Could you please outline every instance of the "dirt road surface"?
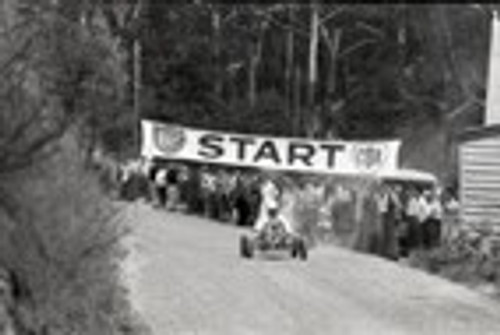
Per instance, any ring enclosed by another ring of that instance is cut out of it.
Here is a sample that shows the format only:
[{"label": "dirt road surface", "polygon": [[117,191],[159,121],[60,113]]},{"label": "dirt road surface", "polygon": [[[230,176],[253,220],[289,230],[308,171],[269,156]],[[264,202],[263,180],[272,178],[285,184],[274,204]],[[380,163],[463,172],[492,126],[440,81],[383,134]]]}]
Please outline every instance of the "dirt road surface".
[{"label": "dirt road surface", "polygon": [[134,231],[125,243],[132,252],[124,264],[124,273],[133,304],[155,335],[172,334],[226,334],[230,335],[269,334],[367,334],[434,334],[473,335],[500,334],[500,306],[491,299],[452,283],[378,258],[332,247],[324,247],[313,249],[307,262],[284,258],[243,260],[238,255],[238,239],[243,230],[195,217],[157,211],[139,203],[126,210],[126,218]]}]

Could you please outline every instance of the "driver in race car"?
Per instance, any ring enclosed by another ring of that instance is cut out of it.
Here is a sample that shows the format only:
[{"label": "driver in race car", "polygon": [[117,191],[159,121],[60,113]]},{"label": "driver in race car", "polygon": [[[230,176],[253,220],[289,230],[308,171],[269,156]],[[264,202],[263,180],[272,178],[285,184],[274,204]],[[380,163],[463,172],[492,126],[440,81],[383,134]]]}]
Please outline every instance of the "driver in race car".
[{"label": "driver in race car", "polygon": [[281,214],[279,212],[277,207],[272,207],[268,209],[268,220],[257,220],[254,226],[254,230],[261,236],[267,232],[269,228],[275,227],[279,227],[283,228],[284,232],[291,235],[295,233],[294,232],[292,226],[289,220],[288,220]]}]

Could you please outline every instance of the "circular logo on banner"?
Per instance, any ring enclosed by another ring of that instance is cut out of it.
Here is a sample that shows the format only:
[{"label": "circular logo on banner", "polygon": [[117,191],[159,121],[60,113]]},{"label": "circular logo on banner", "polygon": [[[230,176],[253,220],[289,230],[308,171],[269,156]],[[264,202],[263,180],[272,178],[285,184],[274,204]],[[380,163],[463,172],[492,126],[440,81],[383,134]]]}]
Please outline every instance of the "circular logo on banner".
[{"label": "circular logo on banner", "polygon": [[387,153],[385,149],[379,145],[356,145],[353,151],[355,166],[360,169],[365,170],[370,170],[383,167],[387,159]]},{"label": "circular logo on banner", "polygon": [[186,136],[184,131],[181,127],[166,125],[159,126],[155,126],[154,131],[154,136],[155,142],[158,148],[162,151],[168,154],[173,154],[178,152],[184,147],[186,140]]}]

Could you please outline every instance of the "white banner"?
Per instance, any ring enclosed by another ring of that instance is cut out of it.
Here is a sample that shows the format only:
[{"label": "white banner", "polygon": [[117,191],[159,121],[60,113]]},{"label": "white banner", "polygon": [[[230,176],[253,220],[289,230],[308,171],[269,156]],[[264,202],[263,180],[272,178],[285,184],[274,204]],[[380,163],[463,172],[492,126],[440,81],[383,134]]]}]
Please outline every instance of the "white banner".
[{"label": "white banner", "polygon": [[208,163],[222,164],[270,169],[342,174],[377,173],[398,169],[398,155],[401,142],[397,140],[389,141],[325,141],[296,138],[271,137],[254,135],[230,133],[189,128],[176,125],[143,120],[142,125],[142,144],[141,155],[146,158],[161,158],[175,160],[187,160]]}]

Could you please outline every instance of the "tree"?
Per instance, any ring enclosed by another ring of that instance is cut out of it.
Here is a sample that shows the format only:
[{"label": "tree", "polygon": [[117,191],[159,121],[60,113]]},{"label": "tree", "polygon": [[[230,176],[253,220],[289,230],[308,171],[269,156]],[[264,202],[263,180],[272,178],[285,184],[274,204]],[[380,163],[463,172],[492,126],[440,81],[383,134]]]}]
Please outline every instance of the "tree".
[{"label": "tree", "polygon": [[[438,118],[461,106],[480,105],[483,93],[483,65],[487,47],[486,17],[470,6],[380,5],[335,5],[318,2],[313,4],[219,5],[207,1],[194,4],[164,5],[156,4],[146,20],[149,31],[154,33],[146,37],[145,82],[152,106],[145,107],[146,114],[165,120],[189,125],[238,130],[249,129],[256,133],[273,118],[280,126],[272,131],[285,134],[305,134],[305,125],[317,124],[316,136],[355,137],[375,138],[396,136],[401,126],[414,119]],[[272,112],[265,100],[271,97],[280,106]],[[244,127],[236,122],[243,117],[251,122]],[[470,34],[482,30],[481,38],[475,38]]]},{"label": "tree", "polygon": [[2,232],[0,244],[0,265],[16,278],[15,307],[11,310],[20,334],[91,334],[102,333],[119,334],[130,321],[130,310],[118,281],[116,262],[119,250],[117,243],[123,231],[115,217],[115,211],[102,194],[95,180],[83,166],[84,151],[89,141],[89,131],[102,132],[102,121],[109,117],[108,111],[119,109],[122,78],[120,68],[115,61],[117,55],[101,29],[85,6],[75,11],[71,1],[38,1],[13,1],[1,3],[9,14],[0,18],[0,69],[3,79],[0,85],[0,225]]}]

